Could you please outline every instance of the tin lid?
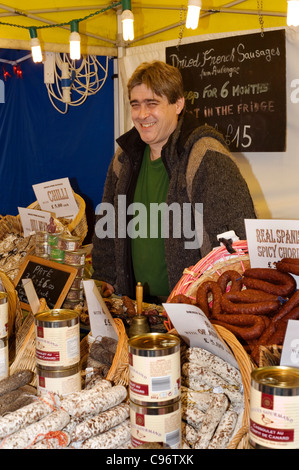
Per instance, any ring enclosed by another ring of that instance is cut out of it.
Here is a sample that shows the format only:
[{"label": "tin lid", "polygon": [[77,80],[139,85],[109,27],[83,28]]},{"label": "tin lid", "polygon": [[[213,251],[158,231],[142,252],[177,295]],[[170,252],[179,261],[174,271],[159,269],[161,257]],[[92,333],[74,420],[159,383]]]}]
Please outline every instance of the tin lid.
[{"label": "tin lid", "polygon": [[129,339],[129,346],[139,349],[146,350],[164,350],[178,346],[180,343],[180,339],[173,335],[166,333],[148,333],[136,336]]},{"label": "tin lid", "polygon": [[68,309],[52,309],[54,310],[49,310],[38,313],[34,317],[36,321],[40,322],[53,322],[57,323],[62,322],[78,319],[78,313],[72,310]]},{"label": "tin lid", "polygon": [[76,241],[80,241],[80,238],[81,237],[72,235],[66,234],[59,236],[60,240],[66,241],[70,241],[72,242]]},{"label": "tin lid", "polygon": [[290,388],[299,388],[299,369],[286,366],[270,366],[266,367],[258,368],[252,371],[251,375],[252,379],[259,383],[263,385],[268,386],[275,388],[281,388],[285,389]]}]

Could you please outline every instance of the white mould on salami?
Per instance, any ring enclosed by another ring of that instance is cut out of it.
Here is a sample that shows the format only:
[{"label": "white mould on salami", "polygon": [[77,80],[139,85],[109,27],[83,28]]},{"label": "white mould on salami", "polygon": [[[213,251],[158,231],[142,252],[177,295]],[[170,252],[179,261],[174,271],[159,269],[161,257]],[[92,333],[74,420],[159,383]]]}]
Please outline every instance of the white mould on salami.
[{"label": "white mould on salami", "polygon": [[69,423],[70,418],[67,412],[61,409],[51,411],[53,412],[36,422],[33,423],[26,427],[21,429],[15,433],[8,436],[2,441],[1,445],[1,449],[25,449],[39,441],[43,439],[47,433],[60,430]]},{"label": "white mould on salami", "polygon": [[45,400],[36,399],[36,401],[4,416],[0,417],[0,438],[3,438],[9,434],[13,433],[26,426],[50,414],[53,410],[53,406]]},{"label": "white mould on salami", "polygon": [[128,418],[127,420],[113,428],[108,431],[86,440],[80,448],[85,449],[114,449],[124,444],[129,440],[131,435],[131,430],[130,421]]},{"label": "white mould on salami", "polygon": [[117,385],[101,392],[93,393],[87,393],[93,391],[93,389],[88,390],[84,394],[84,390],[80,392],[82,397],[78,400],[77,395],[75,400],[69,395],[64,398],[61,402],[61,406],[72,416],[76,417],[92,415],[95,415],[108,409],[120,403],[125,399],[127,395],[127,391],[125,387],[121,385]]},{"label": "white mould on salami", "polygon": [[231,365],[221,358],[202,348],[196,347],[190,347],[185,351],[184,358],[189,362],[193,362],[201,366],[207,367],[213,372],[222,377],[223,379],[231,384],[238,385],[242,385],[242,377],[240,372],[238,369]]},{"label": "white mould on salami", "polygon": [[101,413],[77,425],[74,431],[72,441],[83,441],[96,435],[105,432],[126,420],[130,414],[130,406],[126,403],[122,403]]}]

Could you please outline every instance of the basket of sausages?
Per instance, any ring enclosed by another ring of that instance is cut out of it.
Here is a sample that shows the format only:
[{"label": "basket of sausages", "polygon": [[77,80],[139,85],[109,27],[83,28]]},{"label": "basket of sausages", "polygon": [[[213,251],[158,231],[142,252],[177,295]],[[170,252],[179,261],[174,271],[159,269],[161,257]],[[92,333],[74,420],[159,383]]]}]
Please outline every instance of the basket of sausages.
[{"label": "basket of sausages", "polygon": [[299,294],[295,277],[299,274],[299,259],[284,258],[275,263],[275,268],[254,268],[250,267],[246,241],[239,241],[232,244],[235,254],[225,253],[226,249],[224,246],[215,249],[185,274],[169,297],[168,302],[196,304],[206,315],[212,324],[222,326],[234,334],[256,365],[260,366],[260,354],[267,345],[283,345],[288,319],[299,319]]}]

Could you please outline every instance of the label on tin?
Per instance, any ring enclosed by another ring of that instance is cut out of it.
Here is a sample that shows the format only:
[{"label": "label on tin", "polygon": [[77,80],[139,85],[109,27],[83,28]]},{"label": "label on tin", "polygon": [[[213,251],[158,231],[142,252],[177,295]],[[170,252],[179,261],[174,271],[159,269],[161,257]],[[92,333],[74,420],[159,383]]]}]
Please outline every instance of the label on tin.
[{"label": "label on tin", "polygon": [[1,303],[0,306],[0,336],[1,338],[7,336],[8,330],[8,302],[6,301],[5,303]]},{"label": "label on tin", "polygon": [[181,375],[180,364],[180,350],[166,356],[149,357],[139,356],[129,352],[129,365],[130,379],[129,383],[130,391],[130,398],[137,403],[165,402],[176,399],[180,396]]},{"label": "label on tin", "polygon": [[35,325],[36,343],[36,360],[40,365],[54,367],[69,367],[79,362],[80,358],[80,335],[79,324],[68,327],[49,328]]},{"label": "label on tin", "polygon": [[181,412],[180,408],[169,413],[160,414],[152,415],[140,413],[131,408],[130,409],[131,437],[132,446],[136,447],[144,443],[153,442],[157,442],[166,445],[173,449],[179,449],[181,446]]},{"label": "label on tin", "polygon": [[275,449],[295,449],[299,448],[299,396],[286,396],[274,395],[270,393],[266,393],[252,388],[250,399],[250,425],[249,438],[252,443],[266,448]]},{"label": "label on tin", "polygon": [[47,377],[43,376],[41,372],[37,370],[37,389],[38,395],[45,395],[49,393],[55,393],[62,396],[75,392],[81,392],[81,375],[80,371],[66,377]]}]

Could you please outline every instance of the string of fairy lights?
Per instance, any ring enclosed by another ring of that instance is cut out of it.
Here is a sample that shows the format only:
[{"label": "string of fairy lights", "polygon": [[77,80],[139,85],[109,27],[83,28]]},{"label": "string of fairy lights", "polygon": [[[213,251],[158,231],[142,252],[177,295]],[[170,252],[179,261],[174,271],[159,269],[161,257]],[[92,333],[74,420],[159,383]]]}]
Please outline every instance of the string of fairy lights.
[{"label": "string of fairy lights", "polygon": [[[70,44],[70,56],[72,60],[77,60],[81,58],[80,45],[80,38],[79,27],[80,23],[94,17],[111,9],[114,9],[120,6],[122,7],[121,19],[123,40],[127,42],[134,40],[134,16],[131,7],[131,0],[122,0],[118,2],[114,2],[106,7],[88,14],[84,17],[61,23],[36,26],[27,26],[2,22],[0,20],[0,25],[3,25],[28,29],[30,36],[30,43],[32,54],[33,62],[43,62],[43,57],[40,42],[38,35],[38,30],[46,28],[62,27],[69,26],[70,30],[69,42]],[[194,30],[198,27],[200,12],[202,8],[202,0],[188,0],[186,24],[186,28]],[[299,0],[287,0],[288,9],[287,10],[287,26],[299,26]],[[259,11],[261,10],[262,0],[257,1]],[[23,12],[18,12],[21,16]],[[213,9],[213,12],[218,11]]]}]

